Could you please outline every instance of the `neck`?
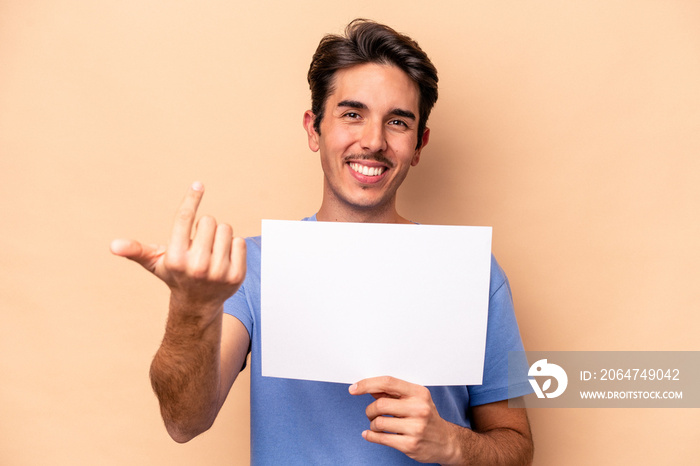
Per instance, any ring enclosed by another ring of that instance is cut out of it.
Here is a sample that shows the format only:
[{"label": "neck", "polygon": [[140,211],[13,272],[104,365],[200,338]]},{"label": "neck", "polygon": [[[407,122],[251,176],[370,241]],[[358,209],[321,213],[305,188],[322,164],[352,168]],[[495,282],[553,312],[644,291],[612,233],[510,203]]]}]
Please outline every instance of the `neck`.
[{"label": "neck", "polygon": [[316,215],[318,221],[352,222],[359,223],[413,223],[403,217],[397,212],[394,204],[388,205],[384,207],[361,208],[338,205],[334,206],[324,200]]}]

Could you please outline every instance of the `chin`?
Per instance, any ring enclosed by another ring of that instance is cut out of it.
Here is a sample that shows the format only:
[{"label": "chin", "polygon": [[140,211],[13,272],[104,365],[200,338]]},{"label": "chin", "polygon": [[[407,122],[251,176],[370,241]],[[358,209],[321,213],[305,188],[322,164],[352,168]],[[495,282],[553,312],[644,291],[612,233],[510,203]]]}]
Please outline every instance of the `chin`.
[{"label": "chin", "polygon": [[374,210],[382,210],[391,204],[390,202],[383,198],[381,199],[372,198],[370,199],[366,198],[354,199],[350,199],[348,203],[352,208],[366,212]]}]

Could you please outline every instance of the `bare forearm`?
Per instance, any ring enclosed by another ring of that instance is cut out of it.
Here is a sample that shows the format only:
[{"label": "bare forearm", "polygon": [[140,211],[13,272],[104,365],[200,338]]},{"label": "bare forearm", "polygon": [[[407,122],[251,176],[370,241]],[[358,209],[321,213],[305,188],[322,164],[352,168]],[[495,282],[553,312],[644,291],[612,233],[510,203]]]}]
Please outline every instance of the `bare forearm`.
[{"label": "bare forearm", "polygon": [[503,465],[513,466],[530,465],[532,461],[534,448],[529,431],[524,433],[508,428],[500,428],[480,433],[453,424],[453,430],[458,446],[454,461],[446,464],[465,465]]},{"label": "bare forearm", "polygon": [[188,309],[183,309],[184,305],[171,297],[170,312],[164,338],[152,362],[150,374],[152,386],[160,402],[161,413],[167,429],[172,438],[179,442],[186,442],[211,426],[220,407],[220,380],[221,312],[217,311],[213,317],[205,317]]},{"label": "bare forearm", "polygon": [[[171,291],[170,309],[165,335],[151,366],[151,382],[160,403],[162,416],[169,433],[178,442],[188,441],[211,426],[233,382],[245,359],[249,338],[243,323],[228,325],[229,331],[222,342],[223,303],[241,287],[246,274],[246,244],[243,238],[234,237],[232,227],[209,216],[201,216],[194,229],[196,214],[205,189],[201,183],[195,181],[188,190],[175,217],[169,244],[165,245],[148,245],[132,240],[121,239],[113,241],[110,247],[113,253],[138,263],[165,283]],[[220,355],[223,347],[226,355]]]}]

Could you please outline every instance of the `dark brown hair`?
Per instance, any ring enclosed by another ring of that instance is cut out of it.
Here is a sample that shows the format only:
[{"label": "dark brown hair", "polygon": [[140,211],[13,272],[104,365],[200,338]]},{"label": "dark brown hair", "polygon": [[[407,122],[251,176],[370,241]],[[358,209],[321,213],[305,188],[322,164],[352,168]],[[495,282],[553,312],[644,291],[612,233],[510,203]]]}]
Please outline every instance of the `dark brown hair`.
[{"label": "dark brown hair", "polygon": [[387,26],[366,19],[355,19],[346,27],[344,36],[330,34],[323,37],[312,59],[307,78],[311,89],[312,111],[315,115],[314,128],[320,135],[320,124],[324,116],[325,103],[332,90],[333,79],[336,71],[359,64],[370,63],[388,64],[396,66],[406,73],[418,86],[420,96],[419,103],[418,141],[416,148],[420,148],[428,117],[438,97],[437,70],[416,42],[409,37],[399,33]]}]

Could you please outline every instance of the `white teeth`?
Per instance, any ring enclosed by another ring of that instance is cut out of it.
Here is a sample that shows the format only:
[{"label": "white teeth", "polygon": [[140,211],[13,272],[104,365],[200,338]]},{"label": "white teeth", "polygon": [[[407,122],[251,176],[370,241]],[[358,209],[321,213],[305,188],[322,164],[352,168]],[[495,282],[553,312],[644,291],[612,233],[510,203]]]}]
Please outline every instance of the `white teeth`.
[{"label": "white teeth", "polygon": [[357,163],[350,163],[350,166],[353,170],[366,176],[378,176],[384,171],[383,167],[371,167],[367,166]]}]

